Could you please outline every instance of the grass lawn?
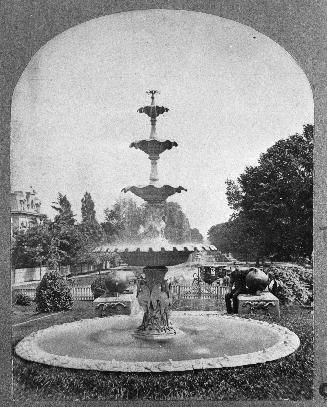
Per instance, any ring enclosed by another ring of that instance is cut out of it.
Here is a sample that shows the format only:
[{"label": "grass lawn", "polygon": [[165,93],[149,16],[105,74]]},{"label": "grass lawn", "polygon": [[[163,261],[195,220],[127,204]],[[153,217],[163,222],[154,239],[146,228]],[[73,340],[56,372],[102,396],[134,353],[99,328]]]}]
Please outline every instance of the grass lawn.
[{"label": "grass lawn", "polygon": [[[14,398],[17,402],[33,401],[45,399],[66,400],[119,400],[138,399],[169,400],[192,399],[223,400],[256,400],[261,399],[280,400],[284,399],[295,400],[312,399],[313,369],[313,316],[310,310],[294,305],[289,307],[281,306],[281,318],[278,322],[270,317],[257,316],[254,318],[278,323],[294,331],[300,338],[301,346],[295,353],[279,360],[251,366],[221,369],[160,373],[111,373],[58,368],[25,361],[14,355],[13,369],[14,375]],[[13,307],[13,324],[19,324],[13,327],[13,347],[22,338],[32,332],[52,325],[92,317],[94,313],[92,302],[76,301],[72,310],[56,314],[35,314],[35,305],[28,307]],[[36,318],[42,318],[36,321],[31,320]],[[29,322],[21,324],[24,320]]]},{"label": "grass lawn", "polygon": [[34,331],[48,327],[52,325],[75,321],[77,320],[91,318],[95,317],[95,315],[92,301],[75,301],[71,310],[65,311],[58,313],[37,313],[35,309],[36,307],[35,303],[33,303],[29,306],[20,306],[14,305],[12,308],[13,340],[16,343],[25,336]]}]

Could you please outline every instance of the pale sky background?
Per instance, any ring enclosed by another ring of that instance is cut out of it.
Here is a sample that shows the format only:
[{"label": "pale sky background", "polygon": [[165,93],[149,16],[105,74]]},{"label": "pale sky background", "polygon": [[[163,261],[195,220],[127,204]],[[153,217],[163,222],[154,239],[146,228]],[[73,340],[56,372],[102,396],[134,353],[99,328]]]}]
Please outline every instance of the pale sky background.
[{"label": "pale sky background", "polygon": [[198,227],[205,236],[210,226],[226,221],[231,213],[226,200],[225,179],[234,179],[249,165],[256,165],[259,155],[276,141],[301,131],[304,124],[313,122],[313,101],[310,86],[304,73],[287,52],[276,43],[251,28],[232,21],[201,13],[170,10],[146,10],[115,14],[95,19],[72,28],[50,41],[35,54],[20,79],[13,95],[12,116],[12,143],[11,148],[12,190],[27,190],[32,184],[42,202],[42,212],[54,217],[51,205],[59,192],[66,194],[79,220],[80,216],[81,199],[85,191],[89,191],[95,202],[98,220],[102,222],[104,209],[111,206],[119,196],[124,186],[149,184],[150,161],[142,151],[128,148],[131,141],[148,137],[150,130],[149,117],[136,111],[139,107],[149,104],[150,98],[144,93],[150,89],[158,89],[157,104],[167,107],[171,110],[158,118],[157,131],[159,137],[177,141],[178,147],[163,153],[158,163],[160,183],[186,187],[188,191],[172,196],[167,200],[179,202],[193,227]]}]

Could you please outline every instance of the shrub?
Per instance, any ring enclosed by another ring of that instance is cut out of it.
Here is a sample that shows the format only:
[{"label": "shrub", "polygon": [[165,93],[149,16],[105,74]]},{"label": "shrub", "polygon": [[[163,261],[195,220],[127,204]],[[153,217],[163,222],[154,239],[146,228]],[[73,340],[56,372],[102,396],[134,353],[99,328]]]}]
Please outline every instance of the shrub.
[{"label": "shrub", "polygon": [[292,303],[296,300],[303,304],[307,303],[311,295],[305,280],[301,275],[298,269],[298,266],[286,265],[272,265],[266,269],[266,272],[273,278],[277,281],[277,286],[272,294],[276,295],[282,304],[288,304]]},{"label": "shrub", "polygon": [[73,300],[69,285],[59,273],[55,271],[50,271],[44,275],[41,281],[36,289],[36,293],[35,297],[36,307],[37,311],[42,312],[53,312],[58,311],[67,310],[72,308]]},{"label": "shrub", "polygon": [[31,305],[32,301],[32,298],[27,295],[28,294],[20,293],[20,292],[15,295],[15,299],[14,301],[16,305],[27,306]]},{"label": "shrub", "polygon": [[93,294],[94,299],[98,298],[106,292],[105,283],[105,278],[103,277],[98,277],[92,282],[91,286],[91,290]]}]

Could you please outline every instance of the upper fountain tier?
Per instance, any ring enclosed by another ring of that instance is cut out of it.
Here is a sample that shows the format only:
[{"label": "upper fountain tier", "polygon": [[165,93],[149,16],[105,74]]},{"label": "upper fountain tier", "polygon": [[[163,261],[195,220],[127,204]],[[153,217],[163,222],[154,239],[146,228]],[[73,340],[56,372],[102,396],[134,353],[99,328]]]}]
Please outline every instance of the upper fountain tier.
[{"label": "upper fountain tier", "polygon": [[150,182],[149,185],[143,186],[132,186],[121,189],[124,193],[130,191],[150,204],[159,204],[165,202],[168,197],[172,195],[186,189],[182,186],[174,187],[167,185],[160,186],[158,183],[159,180],[157,166],[157,162],[161,153],[178,145],[175,141],[160,139],[156,136],[156,122],[159,115],[169,111],[169,109],[165,107],[156,105],[154,99],[154,95],[160,92],[153,90],[146,92],[151,95],[151,105],[142,107],[138,109],[138,112],[147,114],[150,118],[151,126],[151,131],[148,139],[142,139],[131,143],[130,146],[139,149],[147,154],[151,162]]},{"label": "upper fountain tier", "polygon": [[166,150],[170,150],[172,147],[176,147],[179,145],[174,141],[161,139],[156,136],[156,125],[157,117],[162,114],[169,111],[169,109],[165,107],[156,105],[154,99],[154,95],[159,92],[155,90],[151,90],[146,93],[151,94],[151,105],[142,107],[138,109],[138,112],[147,114],[150,118],[151,126],[151,130],[150,135],[148,139],[142,139],[131,143],[130,146],[141,150],[147,154],[150,159],[158,159],[160,154]]}]

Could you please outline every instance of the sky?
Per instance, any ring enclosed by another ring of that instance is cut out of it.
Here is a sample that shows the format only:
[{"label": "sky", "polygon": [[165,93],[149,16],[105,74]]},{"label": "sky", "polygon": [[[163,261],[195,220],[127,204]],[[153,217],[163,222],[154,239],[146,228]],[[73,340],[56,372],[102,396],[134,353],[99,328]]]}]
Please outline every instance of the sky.
[{"label": "sky", "polygon": [[184,187],[189,191],[176,194],[167,200],[179,202],[193,227],[198,227],[204,236],[211,226],[228,220],[231,213],[226,200],[226,179],[236,179],[248,165],[256,165],[259,156],[278,140],[300,131],[305,123],[313,123],[313,99],[309,83],[304,73],[291,56],[275,42],[251,28],[235,22],[208,14],[178,10],[146,10],[113,14],[89,21],[71,28],[45,44],[33,57],[20,78],[13,95],[11,131],[11,190],[27,190],[33,185],[42,203],[42,212],[53,218],[54,212],[50,205],[61,191],[70,200],[74,213],[80,218],[81,199],[86,190],[91,193],[99,221],[103,221],[105,208],[111,207],[118,198],[124,195],[120,189],[132,185],[148,185],[151,161],[139,150],[129,148],[130,142],[150,136],[150,123],[147,115],[137,113],[137,108],[149,104],[150,98],[145,92],[151,88],[161,91],[156,98],[157,104],[171,109],[157,119],[157,135],[161,138],[175,140],[179,146],[161,154],[158,165],[160,183]]}]

